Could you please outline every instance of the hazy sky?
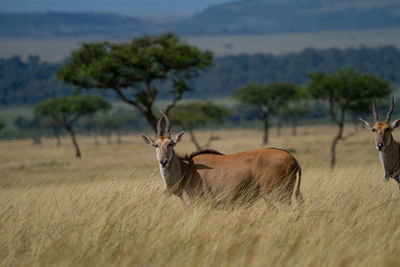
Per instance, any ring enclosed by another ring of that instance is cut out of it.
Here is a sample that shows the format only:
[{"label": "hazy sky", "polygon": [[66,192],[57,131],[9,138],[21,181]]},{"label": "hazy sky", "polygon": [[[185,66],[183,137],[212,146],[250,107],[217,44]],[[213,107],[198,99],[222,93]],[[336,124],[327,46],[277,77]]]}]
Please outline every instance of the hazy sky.
[{"label": "hazy sky", "polygon": [[138,16],[167,15],[194,13],[204,10],[208,6],[221,3],[231,2],[234,0],[0,0],[0,12],[37,12],[56,11],[79,12],[110,12]]}]

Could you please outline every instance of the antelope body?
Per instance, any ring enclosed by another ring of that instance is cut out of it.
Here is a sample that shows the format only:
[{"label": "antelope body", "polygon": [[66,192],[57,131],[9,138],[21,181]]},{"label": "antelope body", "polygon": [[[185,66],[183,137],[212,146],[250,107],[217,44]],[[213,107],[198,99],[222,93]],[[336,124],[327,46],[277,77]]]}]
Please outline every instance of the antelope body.
[{"label": "antelope body", "polygon": [[[156,141],[143,135],[145,142],[155,147],[161,174],[166,190],[180,197],[186,205],[194,198],[209,197],[218,202],[226,200],[230,201],[239,199],[252,200],[258,197],[268,198],[275,197],[282,201],[290,203],[296,184],[297,172],[299,176],[295,195],[298,200],[302,201],[302,195],[300,191],[301,167],[295,158],[289,153],[280,149],[273,148],[248,151],[230,155],[225,155],[213,150],[207,150],[184,156],[177,155],[173,148],[182,138],[183,132],[179,133],[174,140],[171,139],[169,118],[165,114],[158,122]],[[166,136],[162,135],[161,122],[164,118],[166,122]]]},{"label": "antelope body", "polygon": [[362,119],[360,119],[365,127],[373,132],[376,148],[378,151],[380,160],[383,168],[384,174],[383,180],[387,181],[391,178],[395,179],[399,185],[399,192],[400,190],[400,144],[394,139],[392,135],[392,131],[400,125],[400,118],[390,123],[391,116],[393,111],[394,102],[394,98],[392,96],[391,104],[385,120],[385,121],[379,123],[378,118],[376,111],[375,98],[373,101],[373,109],[374,123],[369,123]]}]

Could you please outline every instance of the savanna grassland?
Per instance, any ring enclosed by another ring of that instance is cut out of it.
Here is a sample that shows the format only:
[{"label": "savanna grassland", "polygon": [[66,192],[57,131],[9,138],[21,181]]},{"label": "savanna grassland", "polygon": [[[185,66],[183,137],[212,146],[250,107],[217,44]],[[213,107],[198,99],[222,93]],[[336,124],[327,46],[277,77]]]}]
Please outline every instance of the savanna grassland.
[{"label": "savanna grassland", "polygon": [[[207,203],[198,203],[186,209],[178,198],[164,194],[153,148],[144,144],[139,135],[123,136],[124,145],[107,145],[104,139],[101,145],[95,146],[93,138],[78,136],[84,158],[76,159],[69,139],[65,138],[60,149],[53,139],[44,139],[42,145],[32,145],[30,140],[0,141],[0,266],[9,266],[216,266],[398,266],[400,262],[400,194],[394,181],[383,182],[381,166],[370,133],[363,129],[338,145],[338,164],[334,172],[329,169],[328,149],[335,127],[302,127],[297,137],[291,137],[289,129],[284,129],[282,137],[276,137],[272,131],[270,146],[289,148],[302,165],[303,173],[301,187],[305,200],[305,204],[272,209],[262,199],[250,206],[228,206],[213,208]],[[261,132],[253,130],[217,131],[221,138],[212,147],[226,154],[261,147]],[[186,137],[176,148],[181,153],[192,151],[193,147]],[[211,132],[201,132],[198,139],[205,140]],[[349,124],[347,130],[354,130]]]}]

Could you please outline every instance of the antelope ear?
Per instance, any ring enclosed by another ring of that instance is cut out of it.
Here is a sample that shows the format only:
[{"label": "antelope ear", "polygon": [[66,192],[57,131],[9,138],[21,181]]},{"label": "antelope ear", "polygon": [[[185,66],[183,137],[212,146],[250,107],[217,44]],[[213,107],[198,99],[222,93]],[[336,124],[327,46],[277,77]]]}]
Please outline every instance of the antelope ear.
[{"label": "antelope ear", "polygon": [[397,119],[391,123],[391,128],[394,129],[398,127],[399,125],[400,127],[400,119]]},{"label": "antelope ear", "polygon": [[371,125],[366,121],[360,118],[359,119],[362,123],[364,127],[372,131],[373,129]]},{"label": "antelope ear", "polygon": [[144,139],[144,142],[150,145],[155,146],[155,144],[154,140],[147,136],[143,135],[142,134],[142,138]]},{"label": "antelope ear", "polygon": [[176,136],[173,142],[175,144],[176,144],[182,140],[184,133],[184,131],[183,131],[178,134]]}]

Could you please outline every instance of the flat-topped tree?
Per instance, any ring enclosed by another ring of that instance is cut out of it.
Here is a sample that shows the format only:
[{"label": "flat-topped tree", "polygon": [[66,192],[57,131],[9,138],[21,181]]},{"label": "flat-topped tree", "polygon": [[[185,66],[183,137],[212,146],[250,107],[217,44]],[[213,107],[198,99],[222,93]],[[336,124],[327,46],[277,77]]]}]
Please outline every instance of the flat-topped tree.
[{"label": "flat-topped tree", "polygon": [[309,95],[315,99],[318,99],[326,101],[328,105],[328,109],[331,119],[338,127],[338,131],[331,144],[331,160],[330,164],[331,168],[334,168],[336,161],[336,146],[338,142],[344,138],[343,134],[346,112],[361,109],[367,101],[372,101],[373,97],[383,97],[388,95],[392,90],[388,82],[371,75],[357,72],[351,69],[347,69],[328,74],[324,73],[315,73],[309,74],[310,81],[306,87]]},{"label": "flat-topped tree", "polygon": [[212,141],[219,139],[217,136],[210,136],[209,140],[204,145],[200,145],[195,136],[194,132],[194,128],[200,126],[207,124],[222,122],[223,118],[229,114],[229,110],[227,108],[214,104],[210,102],[206,102],[196,101],[177,105],[170,113],[170,119],[175,123],[181,126],[184,130],[188,132],[190,136],[192,142],[195,146],[198,151],[204,150],[209,147]]},{"label": "flat-topped tree", "polygon": [[277,135],[280,136],[280,132],[283,121],[287,121],[287,120],[291,121],[292,127],[292,136],[297,134],[296,130],[297,124],[298,119],[310,113],[311,110],[305,106],[305,101],[307,97],[303,88],[296,86],[292,85],[290,86],[294,86],[294,92],[291,87],[286,93],[286,98],[284,104],[280,105],[276,111],[277,123]]},{"label": "flat-topped tree", "polygon": [[106,101],[100,97],[96,96],[69,96],[67,97],[60,97],[47,100],[40,103],[35,107],[34,111],[35,115],[51,118],[68,132],[71,136],[73,144],[76,150],[76,156],[81,158],[81,153],[77,142],[75,136],[75,132],[73,127],[77,120],[83,116],[92,115],[100,111],[107,111],[111,109],[111,105]]},{"label": "flat-topped tree", "polygon": [[279,108],[287,104],[296,95],[298,90],[297,86],[291,83],[279,82],[274,82],[267,85],[262,85],[254,83],[249,83],[240,88],[235,92],[234,97],[243,103],[253,105],[257,107],[258,111],[258,118],[263,122],[264,126],[264,132],[263,143],[268,144],[269,129],[271,116],[277,115]]},{"label": "flat-topped tree", "polygon": [[61,140],[60,136],[62,132],[63,127],[61,126],[51,118],[45,117],[47,118],[42,118],[40,121],[40,127],[47,130],[50,130],[57,141],[57,146],[60,147],[61,145]]},{"label": "flat-topped tree", "polygon": [[198,76],[199,72],[212,64],[213,53],[209,51],[203,51],[182,41],[175,35],[171,33],[155,36],[147,36],[135,38],[131,42],[121,43],[100,42],[83,44],[79,49],[73,52],[70,59],[58,72],[58,78],[67,83],[72,84],[80,88],[88,89],[92,88],[114,90],[123,102],[133,106],[143,115],[150,126],[156,132],[158,111],[153,113],[153,106],[159,93],[158,85],[163,82],[171,87],[166,94],[170,95],[172,99],[170,104],[164,109],[164,113],[168,113],[182,97],[183,94],[191,89],[187,83],[191,78]]},{"label": "flat-topped tree", "polygon": [[111,134],[116,132],[117,136],[117,143],[120,144],[122,143],[121,138],[121,131],[123,127],[127,125],[130,120],[134,119],[132,112],[122,111],[116,111],[118,112],[109,113],[98,116],[93,120],[94,127],[103,131],[105,134],[107,138],[107,143],[111,145]]},{"label": "flat-topped tree", "polygon": [[292,125],[292,135],[295,136],[297,135],[297,126],[299,119],[312,113],[312,109],[305,106],[300,103],[292,103],[287,106],[285,106],[279,109],[279,116],[284,119],[286,120],[290,120]]}]

